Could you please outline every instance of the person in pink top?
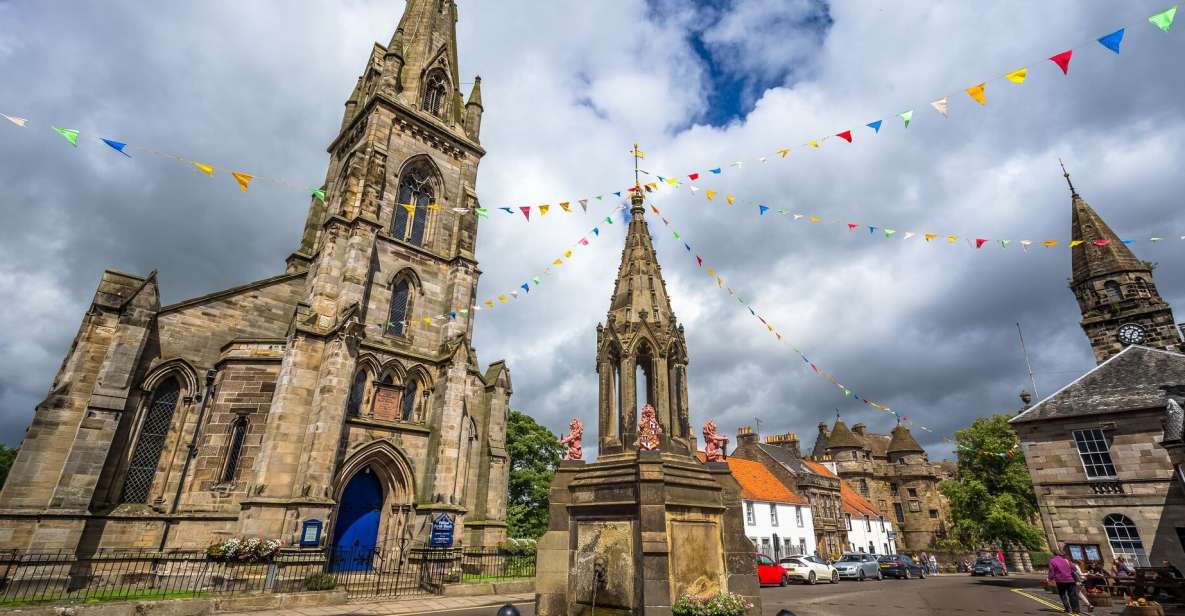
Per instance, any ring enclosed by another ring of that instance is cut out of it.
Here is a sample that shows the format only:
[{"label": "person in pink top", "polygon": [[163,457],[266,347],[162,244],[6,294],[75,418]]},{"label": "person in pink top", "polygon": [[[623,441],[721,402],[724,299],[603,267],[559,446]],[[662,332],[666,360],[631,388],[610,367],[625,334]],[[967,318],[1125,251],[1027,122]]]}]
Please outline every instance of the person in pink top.
[{"label": "person in pink top", "polygon": [[1070,551],[1066,550],[1064,554],[1056,554],[1049,560],[1047,579],[1055,583],[1066,613],[1071,614],[1078,614],[1080,608],[1077,589],[1077,582],[1074,572],[1074,565],[1068,558]]}]

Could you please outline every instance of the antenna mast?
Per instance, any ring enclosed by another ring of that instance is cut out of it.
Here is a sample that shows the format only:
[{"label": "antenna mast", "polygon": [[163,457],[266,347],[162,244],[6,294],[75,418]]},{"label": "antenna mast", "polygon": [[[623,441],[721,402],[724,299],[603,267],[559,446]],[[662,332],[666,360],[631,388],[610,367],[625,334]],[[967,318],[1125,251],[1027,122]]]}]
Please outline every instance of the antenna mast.
[{"label": "antenna mast", "polygon": [[1034,374],[1031,368],[1031,364],[1027,352],[1023,338],[1023,334],[1019,321],[1016,324],[1018,330],[1018,334],[1028,373],[1033,391],[1033,394],[1036,399],[1040,399],[1040,397],[1036,387]]}]

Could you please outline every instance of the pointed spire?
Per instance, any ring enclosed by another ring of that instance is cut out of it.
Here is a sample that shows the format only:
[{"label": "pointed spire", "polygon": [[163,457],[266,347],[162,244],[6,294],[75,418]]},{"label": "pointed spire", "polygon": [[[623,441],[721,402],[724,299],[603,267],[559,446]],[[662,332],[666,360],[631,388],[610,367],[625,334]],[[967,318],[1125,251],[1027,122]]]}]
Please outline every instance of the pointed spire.
[{"label": "pointed spire", "polygon": [[386,56],[391,57],[397,57],[402,58],[404,50],[404,30],[402,26],[396,28],[387,47]]},{"label": "pointed spire", "polygon": [[479,75],[475,77],[473,86],[466,105],[475,105],[482,108],[481,87],[481,76]]},{"label": "pointed spire", "polygon": [[645,218],[644,198],[643,191],[638,189],[631,196],[631,215],[609,313],[609,321],[619,325],[643,322],[671,324],[675,319]]},{"label": "pointed spire", "polygon": [[459,89],[456,35],[457,8],[454,0],[408,0],[404,13],[398,25],[397,33],[402,30],[403,44],[404,74],[406,78],[404,86],[412,101],[418,101],[422,85],[419,81],[434,69],[439,68],[447,75],[448,87],[455,92]]},{"label": "pointed spire", "polygon": [[889,454],[925,453],[924,449],[920,446],[907,428],[899,424],[892,430],[891,439],[886,452]]},{"label": "pointed spire", "polygon": [[838,418],[838,414],[827,441],[827,445],[829,449],[861,448],[863,445],[842,419]]},{"label": "pointed spire", "polygon": [[[1072,212],[1072,230],[1071,239],[1082,243],[1072,248],[1072,284],[1078,284],[1095,277],[1127,271],[1150,273],[1150,268],[1135,256],[1123,241],[1076,191],[1071,182]],[[1070,174],[1064,173],[1068,183]]]}]

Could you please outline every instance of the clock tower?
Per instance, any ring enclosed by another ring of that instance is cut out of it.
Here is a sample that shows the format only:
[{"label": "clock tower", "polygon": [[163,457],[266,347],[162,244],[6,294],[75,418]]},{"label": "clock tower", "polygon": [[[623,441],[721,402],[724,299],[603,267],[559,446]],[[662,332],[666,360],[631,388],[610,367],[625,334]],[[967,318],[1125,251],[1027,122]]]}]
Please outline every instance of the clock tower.
[{"label": "clock tower", "polygon": [[1152,276],[1153,264],[1137,259],[1122,239],[1117,236],[1095,211],[1076,191],[1064,166],[1063,171],[1071,192],[1072,204],[1072,276],[1070,284],[1083,316],[1081,325],[1092,347],[1096,362],[1102,363],[1131,344],[1176,351],[1181,350],[1181,338],[1170,307],[1159,295]]}]

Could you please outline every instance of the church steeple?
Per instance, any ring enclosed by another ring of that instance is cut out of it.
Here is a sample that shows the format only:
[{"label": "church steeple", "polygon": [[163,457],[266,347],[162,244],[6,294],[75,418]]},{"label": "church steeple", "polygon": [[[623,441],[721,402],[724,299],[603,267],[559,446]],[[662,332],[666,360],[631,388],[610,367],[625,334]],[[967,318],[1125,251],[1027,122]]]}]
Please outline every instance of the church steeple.
[{"label": "church steeple", "polygon": [[1063,172],[1071,193],[1072,224],[1071,239],[1077,244],[1072,247],[1072,275],[1070,283],[1083,315],[1081,325],[1091,343],[1096,361],[1100,364],[1130,344],[1177,350],[1180,344],[1180,335],[1169,306],[1160,296],[1153,280],[1151,265],[1137,258],[1122,240],[1077,192],[1063,166]]},{"label": "church steeple", "polygon": [[641,407],[649,403],[655,410],[663,431],[660,449],[687,454],[691,453],[686,374],[687,357],[685,336],[673,312],[646,222],[643,190],[637,187],[631,196],[630,219],[617,277],[605,324],[598,327],[597,364],[600,382],[599,451],[605,454],[630,453],[637,450],[637,417]]}]

